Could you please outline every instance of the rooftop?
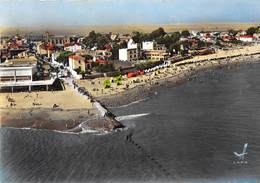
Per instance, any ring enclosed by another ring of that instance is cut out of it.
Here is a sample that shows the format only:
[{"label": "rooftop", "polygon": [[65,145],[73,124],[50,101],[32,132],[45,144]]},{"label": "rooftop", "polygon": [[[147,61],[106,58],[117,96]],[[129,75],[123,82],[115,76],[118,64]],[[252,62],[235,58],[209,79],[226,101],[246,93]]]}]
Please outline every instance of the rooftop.
[{"label": "rooftop", "polygon": [[28,58],[13,59],[7,60],[3,63],[0,64],[0,67],[29,67],[37,64],[37,59],[34,57],[26,57]]}]

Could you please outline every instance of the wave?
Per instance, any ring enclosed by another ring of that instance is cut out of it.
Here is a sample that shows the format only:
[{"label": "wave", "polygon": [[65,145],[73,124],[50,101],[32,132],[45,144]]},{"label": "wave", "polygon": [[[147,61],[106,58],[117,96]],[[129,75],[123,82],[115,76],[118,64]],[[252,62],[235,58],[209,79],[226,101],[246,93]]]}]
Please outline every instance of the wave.
[{"label": "wave", "polygon": [[151,113],[143,113],[141,114],[135,114],[123,116],[116,117],[116,120],[120,121],[129,120],[135,119],[140,117],[149,115]]},{"label": "wave", "polygon": [[109,107],[113,109],[114,108],[122,108],[130,106],[134,104],[135,104],[139,103],[148,99],[149,98],[146,98],[142,99],[132,102],[128,104],[116,107]]}]

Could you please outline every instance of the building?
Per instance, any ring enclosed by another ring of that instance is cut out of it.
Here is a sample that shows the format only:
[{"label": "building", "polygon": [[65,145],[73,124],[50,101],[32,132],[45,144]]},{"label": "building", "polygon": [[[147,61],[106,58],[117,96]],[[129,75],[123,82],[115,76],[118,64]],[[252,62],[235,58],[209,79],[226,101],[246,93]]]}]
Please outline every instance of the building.
[{"label": "building", "polygon": [[48,55],[46,56],[51,57],[51,54],[56,51],[56,49],[55,45],[54,45],[51,43],[44,43],[38,42],[37,45],[37,53],[41,55]]},{"label": "building", "polygon": [[145,41],[147,42],[142,42],[142,50],[166,50],[166,48],[164,44],[159,44],[153,41]]},{"label": "building", "polygon": [[256,37],[249,35],[244,35],[246,36],[241,36],[237,37],[237,39],[243,42],[252,42],[256,41]]},{"label": "building", "polygon": [[152,41],[145,41],[147,42],[142,42],[142,50],[154,50],[154,42]]},{"label": "building", "polygon": [[143,52],[144,57],[147,59],[155,61],[164,60],[168,59],[170,56],[171,55],[164,50],[147,50]]},{"label": "building", "polygon": [[85,62],[85,58],[79,55],[71,55],[73,56],[69,56],[69,66],[70,70],[79,71],[86,71]]},{"label": "building", "polygon": [[125,48],[123,49],[119,49],[119,60],[124,61],[137,61],[139,58],[138,49],[134,48],[130,49],[129,48]]},{"label": "building", "polygon": [[18,59],[6,60],[6,62],[1,64],[0,65],[0,82],[10,82],[29,81],[33,81],[33,76],[37,71],[36,65],[37,63],[36,59],[32,59],[29,58],[25,59]]},{"label": "building", "polygon": [[65,43],[64,48],[65,51],[76,52],[82,50],[82,46],[79,44],[78,43],[72,44],[68,43],[70,44],[66,44]]},{"label": "building", "polygon": [[26,57],[28,58],[16,59],[6,60],[5,63],[0,64],[0,90],[8,88],[12,88],[11,89],[13,93],[14,89],[27,88],[27,86],[30,92],[34,87],[46,87],[46,90],[49,90],[49,86],[53,86],[54,82],[57,81],[56,78],[52,78],[47,80],[36,80],[35,81],[34,76],[37,72],[37,59],[34,57]]},{"label": "building", "polygon": [[46,43],[50,43],[57,46],[58,47],[65,47],[63,46],[67,43],[70,43],[70,38],[66,36],[60,35],[61,36],[57,35],[51,35],[47,32],[46,34],[45,32],[45,41]]},{"label": "building", "polygon": [[133,39],[130,39],[127,44],[127,48],[130,49],[137,49],[138,47],[138,43],[135,43]]}]

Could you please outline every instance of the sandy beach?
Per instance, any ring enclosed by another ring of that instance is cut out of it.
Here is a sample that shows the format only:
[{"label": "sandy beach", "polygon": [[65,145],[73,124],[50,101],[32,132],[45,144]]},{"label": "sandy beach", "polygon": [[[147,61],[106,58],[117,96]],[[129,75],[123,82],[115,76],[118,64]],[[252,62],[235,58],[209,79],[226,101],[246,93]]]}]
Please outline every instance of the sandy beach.
[{"label": "sandy beach", "polygon": [[66,90],[62,91],[41,91],[39,92],[35,91],[31,92],[5,93],[0,93],[0,115],[1,113],[0,123],[2,127],[15,127],[38,128],[54,130],[64,130],[72,128],[84,121],[97,115],[97,111],[92,106],[91,102],[76,92],[70,87],[66,85]]}]

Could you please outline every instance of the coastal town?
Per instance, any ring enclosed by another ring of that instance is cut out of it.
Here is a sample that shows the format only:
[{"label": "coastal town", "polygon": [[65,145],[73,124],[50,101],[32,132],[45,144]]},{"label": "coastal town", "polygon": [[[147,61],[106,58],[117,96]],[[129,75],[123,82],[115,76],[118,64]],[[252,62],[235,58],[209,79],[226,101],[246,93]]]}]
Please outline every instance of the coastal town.
[{"label": "coastal town", "polygon": [[[162,84],[167,80],[177,83],[200,70],[232,64],[259,61],[260,57],[260,27],[250,27],[246,30],[206,31],[185,30],[174,32],[167,32],[161,27],[149,33],[134,31],[130,34],[108,33],[100,33],[92,31],[85,35],[55,35],[50,32],[9,35],[1,35],[0,44],[0,98],[1,126],[6,127],[37,128],[64,131],[72,131],[85,130],[81,122],[88,121],[87,130],[96,130],[111,131],[123,127],[109,111],[106,107],[121,105],[141,99],[152,87]],[[141,90],[138,94],[133,94],[134,90]],[[120,98],[119,102],[113,102],[115,98]],[[107,118],[105,122],[99,118]],[[20,123],[21,119],[27,122]]]}]

